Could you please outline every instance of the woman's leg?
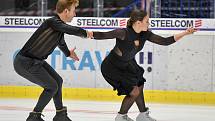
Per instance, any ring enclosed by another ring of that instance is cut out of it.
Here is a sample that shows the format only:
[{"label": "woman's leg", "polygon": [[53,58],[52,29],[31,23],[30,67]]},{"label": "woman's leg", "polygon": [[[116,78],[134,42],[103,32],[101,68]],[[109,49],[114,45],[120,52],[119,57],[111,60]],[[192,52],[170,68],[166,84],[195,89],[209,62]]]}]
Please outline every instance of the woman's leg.
[{"label": "woman's leg", "polygon": [[122,102],[121,107],[119,113],[122,114],[127,114],[129,109],[130,109],[133,104],[138,96],[139,94],[139,88],[136,86],[135,85],[129,96],[125,96]]},{"label": "woman's leg", "polygon": [[143,90],[144,85],[141,86],[137,88],[139,88],[139,94],[136,99],[135,101],[140,112],[144,112],[148,110],[147,109],[145,105],[144,95]]},{"label": "woman's leg", "polygon": [[139,92],[140,90],[139,96],[137,97],[135,101],[137,105],[140,112],[138,116],[136,117],[136,121],[157,121],[154,119],[150,116],[149,117],[149,112],[147,107],[146,109],[145,103],[143,89],[144,85],[143,85],[139,87]]}]

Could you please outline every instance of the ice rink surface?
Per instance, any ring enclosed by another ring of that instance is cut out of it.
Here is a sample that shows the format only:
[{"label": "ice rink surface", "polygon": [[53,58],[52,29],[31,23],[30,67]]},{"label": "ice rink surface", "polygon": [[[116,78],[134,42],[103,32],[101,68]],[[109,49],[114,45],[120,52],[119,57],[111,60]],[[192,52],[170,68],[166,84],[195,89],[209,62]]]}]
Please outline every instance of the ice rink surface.
[{"label": "ice rink surface", "polygon": [[[150,109],[150,115],[158,121],[215,121],[215,106],[208,106],[186,105],[181,105],[155,104],[147,104],[147,105]],[[64,105],[67,106],[68,110],[68,114],[72,121],[114,121],[114,119],[120,107],[120,102],[104,102],[84,101],[64,100]],[[25,121],[29,113],[32,109],[36,103],[36,100],[30,99],[0,99],[0,121]],[[46,116],[42,118],[46,121],[51,121],[55,114],[55,110],[54,105],[52,100],[47,106],[44,111],[43,114]],[[136,105],[137,104],[134,104],[128,114],[132,119],[135,119],[138,114],[138,109]]]}]

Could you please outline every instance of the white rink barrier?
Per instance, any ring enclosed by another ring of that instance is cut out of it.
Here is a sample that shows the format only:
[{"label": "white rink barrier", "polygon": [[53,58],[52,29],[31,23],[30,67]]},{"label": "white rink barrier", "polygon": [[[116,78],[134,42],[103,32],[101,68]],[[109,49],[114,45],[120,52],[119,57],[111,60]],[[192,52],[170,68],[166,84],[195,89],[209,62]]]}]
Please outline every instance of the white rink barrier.
[{"label": "white rink barrier", "polygon": [[[144,49],[137,54],[136,58],[138,63],[145,68],[145,72],[144,76],[147,80],[146,85],[146,89],[153,90],[170,90],[185,91],[208,92],[215,92],[215,19],[160,19],[150,18],[150,29],[154,32],[163,36],[170,36],[183,30],[190,26],[192,26],[199,29],[199,31],[192,35],[187,36],[174,44],[166,47],[146,42]],[[80,62],[73,62],[70,58],[66,58],[58,48],[51,54],[47,60],[53,68],[60,73],[64,80],[64,86],[69,87],[94,88],[110,88],[109,84],[102,77],[100,70],[100,65],[103,59],[114,45],[115,41],[113,40],[95,40],[85,39],[73,36],[67,35],[64,37],[70,49],[71,48],[77,46],[77,53],[80,58]],[[0,85],[32,85],[32,84],[15,73],[13,67],[13,57],[29,38],[36,29],[47,17],[15,17],[5,16],[0,18],[0,81]],[[77,17],[69,24],[93,31],[108,31],[119,28],[125,28],[128,18],[105,18],[83,17]]]},{"label": "white rink barrier", "polygon": [[[199,28],[199,32],[198,32],[194,34],[201,35],[214,35],[215,33],[215,19],[188,19],[184,18],[180,19],[162,18],[150,18],[150,28],[155,31],[159,33],[166,34],[174,33],[177,31],[183,30],[189,27]],[[85,29],[96,30],[102,30],[100,29],[107,31],[113,29],[122,28],[126,27],[126,25],[128,18],[106,18],[86,17],[75,17],[70,24],[72,25],[81,27]],[[1,30],[0,31],[10,31],[8,32],[16,31],[20,32],[24,31],[28,32],[34,30],[33,28],[36,28],[46,19],[50,17],[31,17],[11,16],[0,16],[0,26]],[[162,30],[164,31],[159,31]]]}]

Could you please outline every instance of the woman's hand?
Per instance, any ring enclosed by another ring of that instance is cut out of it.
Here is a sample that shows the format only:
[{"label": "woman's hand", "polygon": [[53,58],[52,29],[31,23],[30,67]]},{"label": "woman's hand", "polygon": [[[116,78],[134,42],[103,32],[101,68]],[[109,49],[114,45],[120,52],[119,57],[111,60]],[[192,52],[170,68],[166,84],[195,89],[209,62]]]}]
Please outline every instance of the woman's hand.
[{"label": "woman's hand", "polygon": [[175,42],[176,41],[177,41],[181,39],[183,37],[187,35],[193,34],[193,33],[197,31],[197,29],[192,27],[190,28],[188,28],[184,31],[180,33],[174,35]]},{"label": "woman's hand", "polygon": [[185,29],[186,35],[192,34],[198,30],[192,27],[191,28],[187,28],[186,31]]}]

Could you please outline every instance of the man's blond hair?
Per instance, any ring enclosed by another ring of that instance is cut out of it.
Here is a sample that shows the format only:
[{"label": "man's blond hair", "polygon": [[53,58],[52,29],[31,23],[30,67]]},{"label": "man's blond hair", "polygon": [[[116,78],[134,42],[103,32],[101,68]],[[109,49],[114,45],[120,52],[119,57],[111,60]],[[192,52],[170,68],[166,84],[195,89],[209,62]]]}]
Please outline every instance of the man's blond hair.
[{"label": "man's blond hair", "polygon": [[58,0],[57,4],[56,5],[56,12],[58,13],[62,13],[65,9],[69,9],[70,11],[70,8],[73,4],[77,7],[79,4],[79,0]]}]

